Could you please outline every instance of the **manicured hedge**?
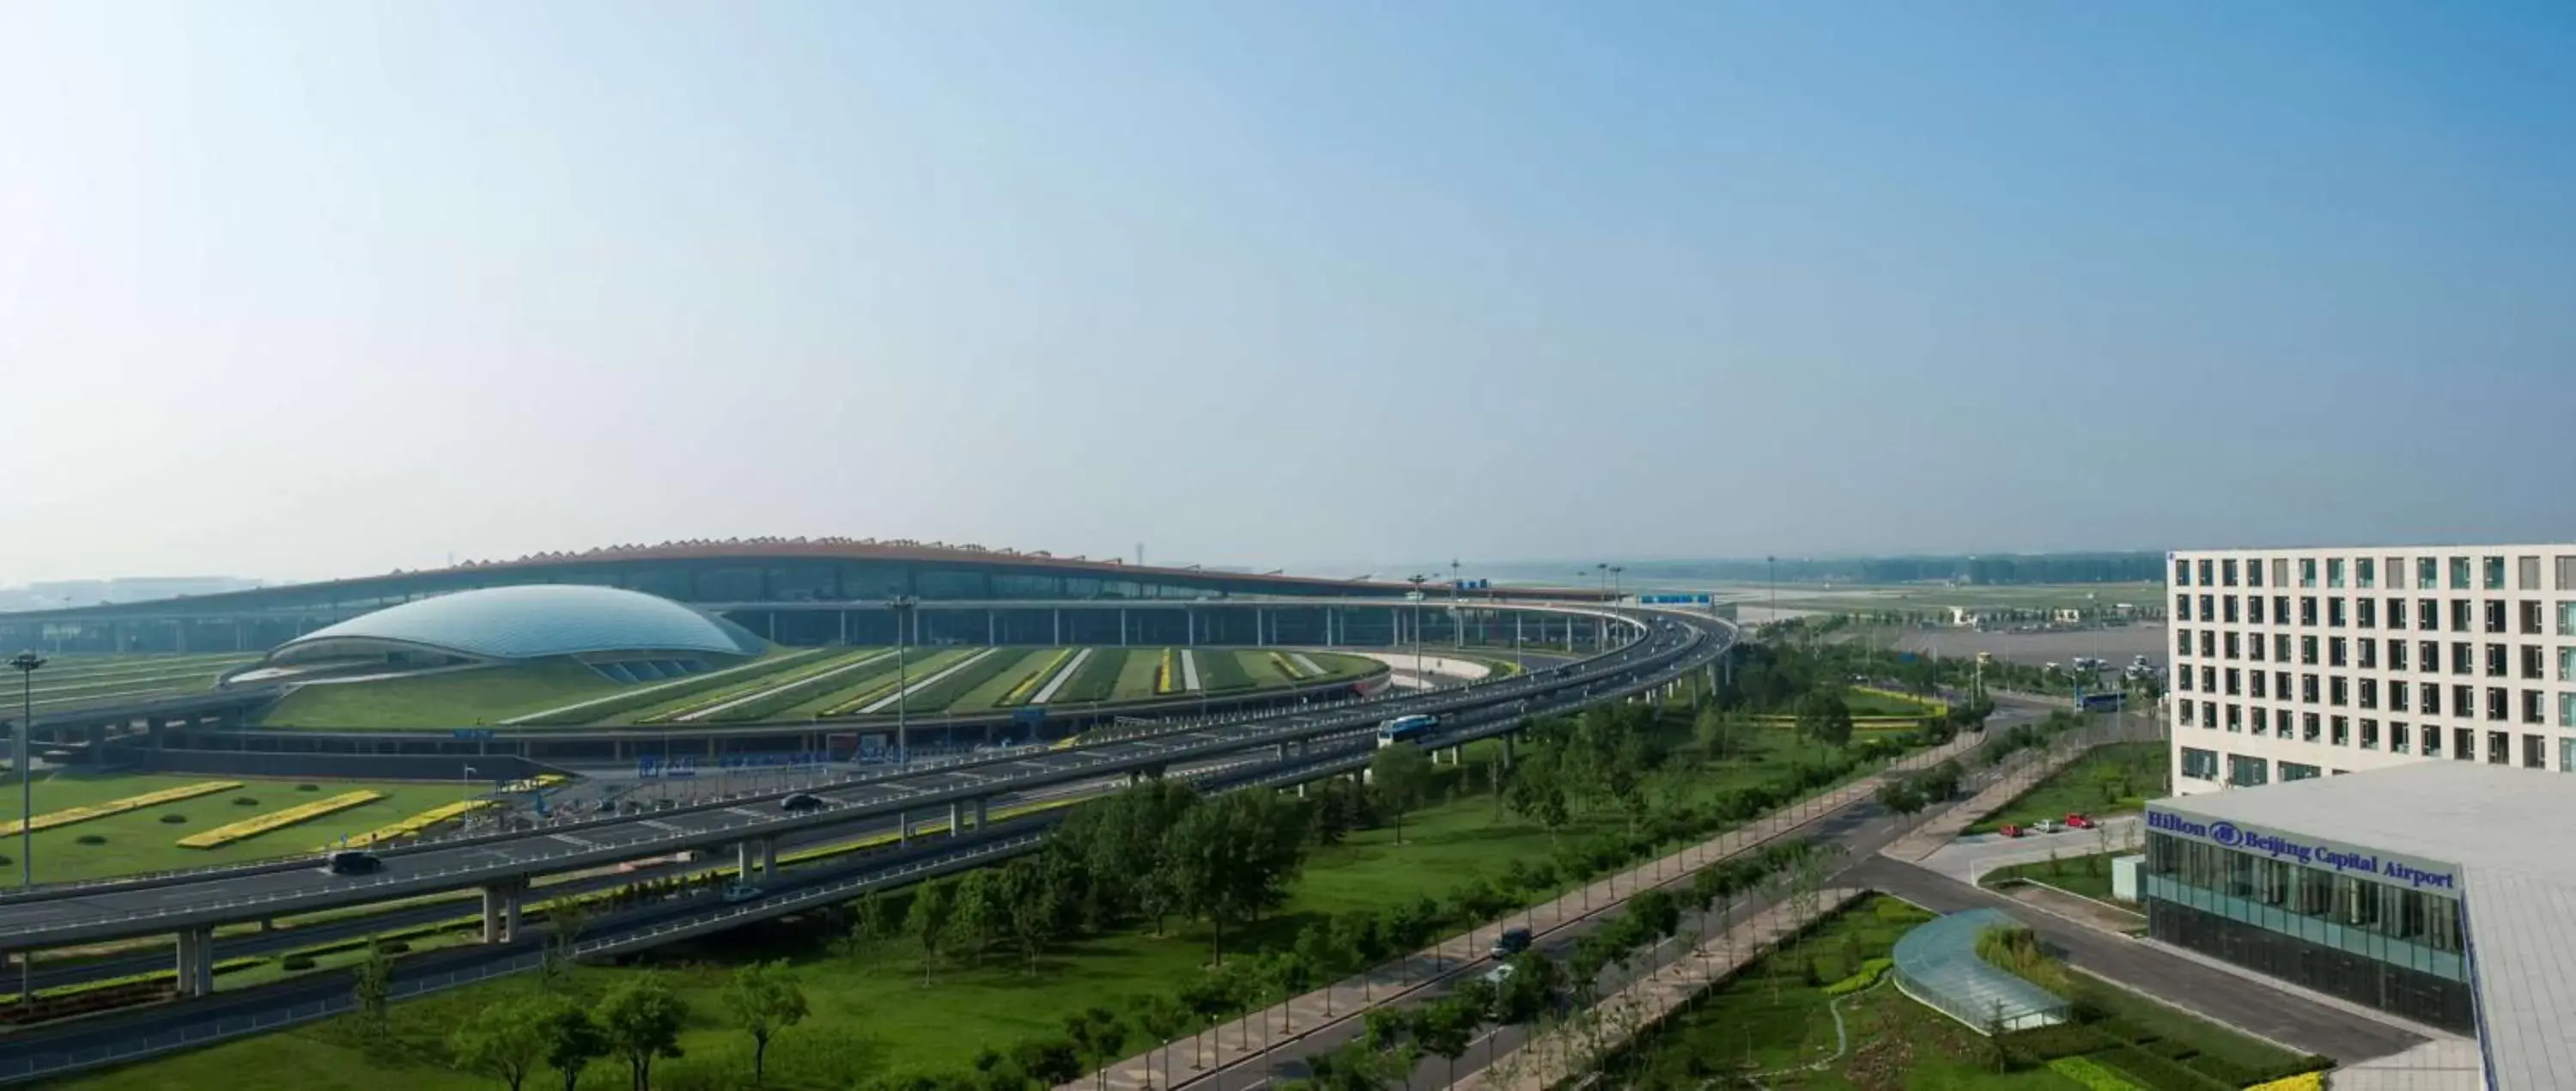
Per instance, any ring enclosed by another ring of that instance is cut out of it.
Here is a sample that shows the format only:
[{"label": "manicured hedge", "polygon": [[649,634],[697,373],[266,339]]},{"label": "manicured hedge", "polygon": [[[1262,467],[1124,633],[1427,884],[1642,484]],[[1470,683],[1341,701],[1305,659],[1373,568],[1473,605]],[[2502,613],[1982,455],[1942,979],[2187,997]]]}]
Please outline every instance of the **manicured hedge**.
[{"label": "manicured hedge", "polygon": [[1248,671],[1243,667],[1235,652],[1224,650],[1201,650],[1194,654],[1203,690],[1207,692],[1224,692],[1252,688],[1255,683]]},{"label": "manicured hedge", "polygon": [[1098,702],[1106,700],[1114,693],[1117,681],[1131,652],[1127,649],[1100,648],[1094,651],[1077,672],[1056,695],[1056,703]]}]

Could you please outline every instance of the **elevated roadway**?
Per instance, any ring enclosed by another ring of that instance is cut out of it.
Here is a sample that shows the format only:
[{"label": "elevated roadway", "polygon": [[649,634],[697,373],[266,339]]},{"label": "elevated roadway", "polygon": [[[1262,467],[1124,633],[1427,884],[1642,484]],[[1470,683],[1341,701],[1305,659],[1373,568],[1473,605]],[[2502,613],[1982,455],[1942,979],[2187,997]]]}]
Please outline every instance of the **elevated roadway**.
[{"label": "elevated roadway", "polygon": [[51,888],[0,898],[0,944],[21,951],[178,933],[190,973],[183,975],[183,991],[200,991],[210,973],[210,931],[217,926],[466,889],[482,889],[487,921],[515,916],[519,896],[538,878],[688,851],[732,846],[746,872],[773,858],[781,840],[944,814],[952,832],[970,829],[996,800],[1070,784],[1141,776],[1263,748],[1284,768],[1337,743],[1363,742],[1381,718],[1419,712],[1444,716],[1444,738],[1508,732],[1527,716],[1571,708],[1671,682],[1672,676],[1707,664],[1733,635],[1721,621],[1640,615],[1626,621],[1641,637],[1608,653],[1551,670],[1460,688],[1285,715],[1213,723],[1191,730],[1056,749],[985,755],[935,768],[893,770],[814,791],[823,805],[803,813],[782,811],[779,791],[646,814],[618,815],[387,850],[382,874],[360,877],[328,874],[309,860]]}]

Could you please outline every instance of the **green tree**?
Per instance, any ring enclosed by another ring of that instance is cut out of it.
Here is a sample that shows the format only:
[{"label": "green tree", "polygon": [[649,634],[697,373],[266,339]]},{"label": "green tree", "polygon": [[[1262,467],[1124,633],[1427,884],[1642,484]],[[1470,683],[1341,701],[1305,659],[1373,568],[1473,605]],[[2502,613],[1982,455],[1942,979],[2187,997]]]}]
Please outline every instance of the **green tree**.
[{"label": "green tree", "polygon": [[1876,801],[1883,810],[1899,816],[1909,816],[1922,810],[1925,804],[1922,795],[1911,778],[1890,777],[1881,783],[1876,793]]},{"label": "green tree", "polygon": [[1162,858],[1163,885],[1178,910],[1209,923],[1214,961],[1223,960],[1226,926],[1283,903],[1288,888],[1301,872],[1306,845],[1302,811],[1272,791],[1229,792],[1188,810],[1168,834]]},{"label": "green tree", "polygon": [[1678,930],[1681,910],[1677,899],[1667,890],[1653,887],[1630,898],[1625,919],[1633,921],[1647,942],[1658,942],[1671,936]]},{"label": "green tree", "polygon": [[1723,761],[1731,755],[1742,730],[1742,724],[1733,714],[1722,710],[1714,702],[1701,705],[1695,718],[1693,734],[1704,761]]},{"label": "green tree", "polygon": [[900,925],[893,917],[889,899],[880,892],[871,890],[853,900],[850,925],[843,942],[843,952],[854,960],[863,960],[898,933]]},{"label": "green tree", "polygon": [[999,872],[989,868],[980,868],[968,872],[955,881],[948,922],[952,932],[952,943],[966,947],[971,953],[972,963],[979,967],[994,932],[1007,921],[1008,909],[1002,900],[998,882]]},{"label": "green tree", "polygon": [[1024,857],[1013,861],[1000,870],[998,883],[1002,912],[1011,937],[1025,964],[1026,972],[1035,976],[1046,944],[1055,934],[1062,915],[1055,885],[1048,880],[1042,861]]},{"label": "green tree", "polygon": [[1827,689],[1820,689],[1810,693],[1799,702],[1796,714],[1797,727],[1801,734],[1822,746],[1839,747],[1849,742],[1853,729],[1852,717],[1848,707],[1839,694]]},{"label": "green tree", "polygon": [[1547,1013],[1561,977],[1560,968],[1555,961],[1536,951],[1526,951],[1509,961],[1514,971],[1503,978],[1496,992],[1493,1005],[1496,1019],[1503,1024],[1524,1026],[1534,1023]]},{"label": "green tree", "polygon": [[576,1091],[582,1073],[591,1061],[609,1054],[611,1047],[605,1033],[582,1005],[559,997],[539,1020],[545,1043],[544,1061],[563,1077],[563,1091]]},{"label": "green tree", "polygon": [[1414,1010],[1412,1037],[1424,1051],[1443,1058],[1448,1068],[1446,1083],[1455,1085],[1454,1065],[1456,1060],[1465,1054],[1484,1018],[1482,1008],[1472,1008],[1459,997],[1452,996]]},{"label": "green tree", "polygon": [[779,1031],[799,1024],[808,1013],[808,1001],[797,978],[783,960],[749,964],[738,969],[722,995],[725,1007],[735,1026],[745,1031],[755,1041],[754,1084],[760,1083],[765,1074],[765,1051],[771,1040]]},{"label": "green tree", "polygon": [[1093,1007],[1066,1017],[1064,1022],[1065,1032],[1074,1042],[1085,1067],[1095,1069],[1102,1085],[1106,1086],[1106,1066],[1118,1059],[1126,1037],[1126,1029],[1115,1013],[1103,1007]]},{"label": "green tree", "polygon": [[914,893],[907,921],[908,929],[920,945],[924,985],[934,980],[951,932],[949,921],[955,888],[953,880],[940,880],[918,886]]},{"label": "green tree", "polygon": [[527,1077],[544,1058],[547,1045],[545,1013],[536,997],[520,997],[480,1007],[448,1035],[447,1045],[457,1068],[495,1076],[513,1091],[519,1091]]},{"label": "green tree", "polygon": [[1433,771],[1427,754],[1417,745],[1407,742],[1397,742],[1380,748],[1372,757],[1369,766],[1371,784],[1378,799],[1392,814],[1396,844],[1403,844],[1403,818],[1408,811],[1420,803],[1431,782]]},{"label": "green tree", "polygon": [[1127,1006],[1138,1028],[1159,1047],[1167,1050],[1172,1039],[1188,1024],[1189,1012],[1169,995],[1161,993],[1144,993],[1131,998]]},{"label": "green tree", "polygon": [[549,989],[559,986],[573,965],[578,941],[588,924],[590,913],[589,907],[577,898],[567,896],[556,900],[547,907],[546,914],[550,929],[540,958],[540,979]]},{"label": "green tree", "polygon": [[368,1034],[381,1041],[390,1036],[389,1007],[393,961],[380,942],[370,939],[367,958],[355,967],[353,990],[360,1019]]},{"label": "green tree", "polygon": [[649,1091],[652,1062],[658,1058],[676,1058],[684,1055],[678,1039],[687,1017],[686,1004],[656,975],[648,973],[623,982],[599,1002],[597,1017],[611,1050],[624,1058],[629,1065],[632,1091]]}]

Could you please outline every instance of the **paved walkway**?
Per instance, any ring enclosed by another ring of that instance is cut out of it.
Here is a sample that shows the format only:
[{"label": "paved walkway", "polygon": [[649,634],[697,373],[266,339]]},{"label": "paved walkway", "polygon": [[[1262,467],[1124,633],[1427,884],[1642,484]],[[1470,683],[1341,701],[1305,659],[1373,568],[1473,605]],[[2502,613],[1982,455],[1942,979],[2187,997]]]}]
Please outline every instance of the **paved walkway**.
[{"label": "paved walkway", "polygon": [[1520,1048],[1450,1085],[1459,1091],[1547,1091],[1596,1068],[1601,1060],[1705,990],[1768,954],[1785,937],[1857,900],[1866,892],[1855,887],[1822,890],[1812,906],[1784,904],[1770,908],[1598,1003],[1586,1016],[1551,1028]]},{"label": "paved walkway", "polygon": [[[1113,1063],[1104,1076],[1092,1074],[1059,1086],[1061,1091],[1110,1091],[1162,1087],[1254,1058],[1292,1043],[1327,1024],[1399,999],[1485,958],[1502,930],[1526,926],[1537,938],[1614,907],[1640,891],[1688,877],[1698,869],[1760,847],[1872,798],[1888,771],[1883,770],[1789,806],[1713,838],[1445,940],[1434,947],[1249,1014],[1174,1043]],[[1896,770],[1909,773],[1950,758],[1986,741],[1980,735],[1964,734],[1947,745],[1906,757]]]}]

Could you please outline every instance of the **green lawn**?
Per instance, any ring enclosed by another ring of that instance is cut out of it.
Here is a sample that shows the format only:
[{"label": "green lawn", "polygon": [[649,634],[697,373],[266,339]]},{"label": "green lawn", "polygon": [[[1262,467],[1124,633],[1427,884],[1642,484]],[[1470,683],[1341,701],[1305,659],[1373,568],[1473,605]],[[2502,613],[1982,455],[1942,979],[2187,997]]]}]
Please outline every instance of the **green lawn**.
[{"label": "green lawn", "polygon": [[[1109,699],[1116,701],[1139,701],[1174,696],[1157,692],[1156,683],[1157,673],[1167,649],[1159,647],[1125,649],[1128,653]],[[1180,692],[1177,681],[1174,693]]]},{"label": "green lawn", "polygon": [[333,728],[426,728],[486,724],[631,689],[569,659],[553,659],[522,665],[501,666],[410,678],[302,686],[279,701],[263,719],[263,726]]},{"label": "green lawn", "polygon": [[[57,882],[306,854],[344,833],[355,835],[466,797],[467,787],[454,783],[249,780],[240,788],[34,833],[36,881]],[[128,774],[98,776],[62,772],[39,780],[35,787],[35,811],[38,815],[183,785],[241,778]],[[182,836],[361,788],[381,792],[386,798],[213,849],[191,849],[174,844]],[[0,851],[14,860],[20,849],[12,836]],[[104,837],[104,844],[81,844],[83,837]],[[178,824],[161,821],[174,813],[186,819]],[[315,783],[315,792],[297,791],[300,783]],[[256,805],[237,805],[237,798],[255,799]]]},{"label": "green lawn", "polygon": [[[2141,1088],[2172,1088],[2176,1091],[2235,1091],[2257,1072],[2300,1068],[2297,1056],[2078,972],[2076,1000],[2092,1021],[2082,1025],[2008,1036],[2015,1057],[2004,1072],[1993,1068],[1994,1045],[1982,1035],[1907,997],[1886,981],[1843,1000],[1850,1049],[1838,1058],[1830,1001],[1821,987],[1855,972],[1863,959],[1890,956],[1896,938],[1931,914],[1892,898],[1873,896],[1832,917],[1784,951],[1764,959],[1691,1005],[1638,1049],[1613,1063],[1612,1082],[1645,1089],[1726,1086],[1743,1073],[1763,1073],[1761,1085],[1776,1089],[1902,1089],[1913,1091],[2083,1091],[2083,1085],[2048,1069],[2047,1059],[2075,1054],[2112,1070]],[[1832,1058],[1821,1069],[1779,1072]]]},{"label": "green lawn", "polygon": [[[1056,1032],[1067,1014],[1100,1004],[1121,1009],[1137,994],[1169,991],[1207,959],[1207,934],[1198,925],[1178,926],[1163,936],[1131,931],[1059,946],[1046,958],[1041,976],[1024,975],[1007,953],[997,951],[980,967],[957,964],[926,986],[913,948],[901,941],[865,959],[831,954],[813,929],[785,921],[741,929],[709,942],[674,945],[625,968],[584,968],[577,987],[595,995],[627,973],[661,972],[679,988],[693,1012],[685,1059],[656,1066],[657,1087],[710,1086],[748,1071],[748,1040],[722,1025],[720,993],[731,968],[751,960],[786,958],[802,977],[814,1015],[773,1044],[767,1086],[782,1089],[839,1089],[888,1070],[951,1071],[964,1067],[978,1049]],[[1388,907],[1424,894],[1440,898],[1470,878],[1497,876],[1508,862],[1547,858],[1553,842],[1545,831],[1497,809],[1483,791],[1490,742],[1467,747],[1462,766],[1440,766],[1439,802],[1407,817],[1401,846],[1386,827],[1353,834],[1342,844],[1317,850],[1282,912],[1229,935],[1229,951],[1284,946],[1304,925],[1343,910]],[[453,1072],[438,1054],[446,1028],[499,995],[533,986],[526,980],[472,987],[397,1006],[398,1049],[371,1059],[344,1020],[210,1048],[78,1080],[66,1086],[112,1089],[191,1088],[272,1077],[302,1089],[486,1088],[491,1082]],[[1660,774],[1653,790],[1692,797],[1759,780],[1797,744],[1781,730],[1759,737],[1737,758],[1717,768],[1678,767]],[[1580,817],[1561,837],[1571,839],[1621,825],[1611,814]],[[625,1070],[601,1067],[584,1080],[584,1088],[620,1087]]]},{"label": "green lawn", "polygon": [[2109,853],[2091,853],[2063,856],[2053,861],[2040,861],[2001,868],[1980,877],[1980,885],[1992,887],[2017,879],[2036,881],[2074,894],[2120,905],[2135,905],[2118,901],[2112,897],[2111,861],[2117,857],[2133,854],[2134,850],[2115,850]]},{"label": "green lawn", "polygon": [[1871,716],[1897,716],[1918,717],[1926,714],[1930,710],[1922,704],[1847,687],[1840,693],[1851,714],[1856,717]]},{"label": "green lawn", "polygon": [[1993,832],[2005,824],[2026,824],[2044,818],[2062,818],[2070,812],[2096,816],[2139,812],[2147,798],[2163,796],[2170,753],[2162,742],[2113,743],[2094,749],[2055,774],[2038,783],[1994,814],[1968,827],[1968,834]]},{"label": "green lawn", "polygon": [[1060,664],[1057,648],[1040,648],[1019,652],[1007,649],[997,654],[1011,661],[1008,667],[966,693],[947,707],[950,712],[960,714],[989,712],[1033,675]]}]

